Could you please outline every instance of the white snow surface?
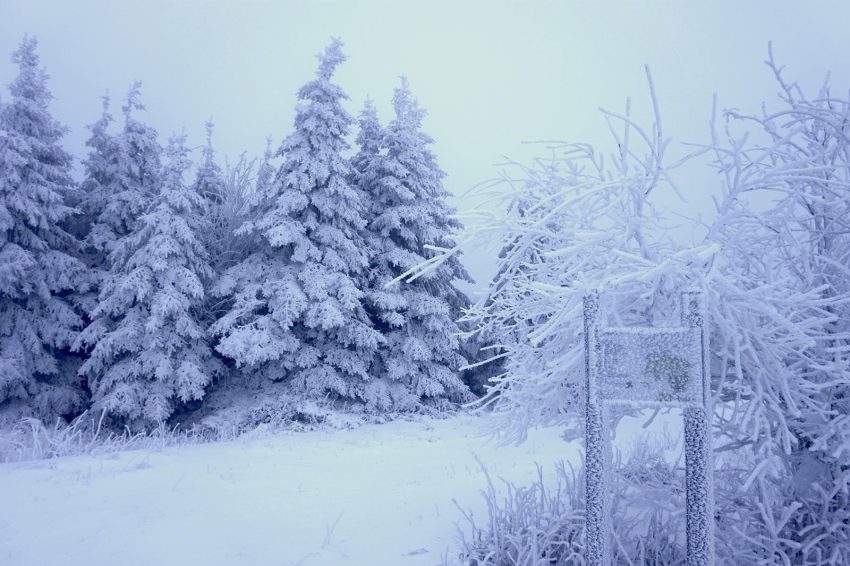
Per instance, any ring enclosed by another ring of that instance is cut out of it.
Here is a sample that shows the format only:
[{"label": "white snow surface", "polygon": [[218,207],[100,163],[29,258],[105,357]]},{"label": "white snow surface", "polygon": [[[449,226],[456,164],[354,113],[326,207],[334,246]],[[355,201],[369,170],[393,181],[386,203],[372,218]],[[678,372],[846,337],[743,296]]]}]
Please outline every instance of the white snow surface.
[{"label": "white snow surface", "polygon": [[536,477],[536,462],[550,475],[558,459],[580,464],[580,443],[565,443],[559,428],[533,429],[524,445],[501,446],[481,434],[490,417],[461,414],[443,420],[427,419],[361,426],[353,429],[277,433],[234,441],[0,465],[0,563],[7,566],[100,565],[301,565],[436,566],[447,556],[449,565],[458,563],[457,525],[469,534],[469,526],[453,502],[473,512],[478,524],[486,525],[486,508],[480,492],[486,482],[475,455],[497,477],[525,486]]}]

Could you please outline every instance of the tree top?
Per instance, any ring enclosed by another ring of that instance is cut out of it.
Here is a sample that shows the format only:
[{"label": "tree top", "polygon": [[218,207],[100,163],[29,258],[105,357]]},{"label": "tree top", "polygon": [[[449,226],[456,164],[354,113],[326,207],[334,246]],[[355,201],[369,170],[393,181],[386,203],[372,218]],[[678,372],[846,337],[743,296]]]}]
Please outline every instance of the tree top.
[{"label": "tree top", "polygon": [[342,50],[343,44],[339,38],[332,38],[330,43],[325,49],[323,53],[316,55],[320,62],[317,72],[318,79],[329,80],[338,65],[347,59]]}]

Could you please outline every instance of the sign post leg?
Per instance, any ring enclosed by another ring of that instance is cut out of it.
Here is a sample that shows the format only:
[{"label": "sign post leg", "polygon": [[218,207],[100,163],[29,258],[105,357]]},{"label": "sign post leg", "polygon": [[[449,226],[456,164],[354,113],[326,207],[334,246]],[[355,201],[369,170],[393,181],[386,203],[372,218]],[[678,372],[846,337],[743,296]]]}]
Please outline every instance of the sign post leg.
[{"label": "sign post leg", "polygon": [[713,480],[711,470],[711,458],[709,422],[705,408],[690,408],[684,409],[684,432],[686,469],[687,549],[687,566],[710,566],[713,562],[712,558],[713,552]]},{"label": "sign post leg", "polygon": [[586,544],[585,558],[587,566],[610,566],[611,558],[609,524],[609,493],[607,468],[609,455],[608,444],[610,440],[607,428],[607,414],[598,397],[599,357],[598,329],[599,303],[598,294],[594,293],[586,296],[584,300],[585,357],[586,371],[586,428],[585,463],[585,522]]},{"label": "sign post leg", "polygon": [[588,404],[586,412],[586,460],[585,464],[586,528],[586,565],[591,566],[610,566],[611,558],[609,525],[610,525],[608,500],[610,496],[608,482],[607,461],[609,456],[607,448],[608,434],[606,423],[606,412],[600,404]]},{"label": "sign post leg", "polygon": [[686,494],[687,566],[711,566],[714,562],[714,500],[713,459],[711,433],[708,352],[705,306],[702,293],[694,292],[687,292],[682,294],[682,321],[685,326],[699,328],[702,351],[702,372],[703,401],[701,407],[690,407],[683,410],[686,472]]}]

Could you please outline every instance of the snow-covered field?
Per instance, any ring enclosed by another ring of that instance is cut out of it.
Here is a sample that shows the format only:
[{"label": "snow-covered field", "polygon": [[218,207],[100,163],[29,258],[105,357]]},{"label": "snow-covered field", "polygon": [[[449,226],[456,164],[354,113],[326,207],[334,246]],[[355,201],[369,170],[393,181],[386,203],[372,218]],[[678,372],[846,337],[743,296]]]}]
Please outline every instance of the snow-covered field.
[{"label": "snow-covered field", "polygon": [[0,465],[0,563],[6,566],[137,565],[275,565],[432,566],[457,559],[456,523],[469,530],[453,500],[485,523],[485,506],[479,491],[486,485],[476,454],[494,475],[524,486],[536,476],[535,461],[551,472],[556,460],[579,462],[579,445],[564,443],[557,428],[532,431],[522,446],[498,446],[480,435],[487,417],[460,415],[444,420],[401,421],[346,430],[326,430],[303,433],[279,433],[259,438],[219,443]]}]

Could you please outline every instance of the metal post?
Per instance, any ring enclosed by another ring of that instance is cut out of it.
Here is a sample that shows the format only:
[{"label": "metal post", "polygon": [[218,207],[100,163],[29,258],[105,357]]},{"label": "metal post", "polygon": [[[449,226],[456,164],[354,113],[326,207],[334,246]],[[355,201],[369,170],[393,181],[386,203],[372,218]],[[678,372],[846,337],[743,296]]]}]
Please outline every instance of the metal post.
[{"label": "metal post", "polygon": [[599,294],[594,292],[584,297],[584,313],[586,388],[585,496],[586,500],[585,522],[586,542],[585,558],[587,566],[610,566],[611,560],[608,500],[610,496],[607,483],[608,477],[607,471],[609,454],[608,445],[610,439],[607,428],[607,412],[598,397],[598,383],[600,368],[598,333],[599,327]]},{"label": "metal post", "polygon": [[713,459],[711,439],[710,406],[710,382],[708,362],[707,319],[703,293],[690,291],[682,294],[682,326],[700,329],[700,336],[702,356],[702,375],[703,401],[701,407],[689,407],[683,410],[686,472],[686,492],[687,566],[711,566],[714,562],[714,500]]}]

